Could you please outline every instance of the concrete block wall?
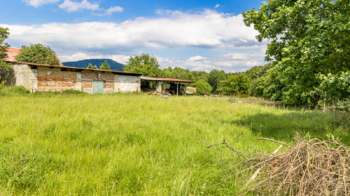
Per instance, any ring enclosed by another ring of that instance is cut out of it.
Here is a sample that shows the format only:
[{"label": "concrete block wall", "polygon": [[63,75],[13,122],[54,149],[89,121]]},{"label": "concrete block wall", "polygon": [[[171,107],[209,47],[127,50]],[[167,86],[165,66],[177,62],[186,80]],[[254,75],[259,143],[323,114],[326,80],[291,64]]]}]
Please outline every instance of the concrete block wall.
[{"label": "concrete block wall", "polygon": [[140,92],[140,76],[121,75],[120,75],[118,75],[118,80],[117,80],[118,85],[117,86],[118,92]]}]

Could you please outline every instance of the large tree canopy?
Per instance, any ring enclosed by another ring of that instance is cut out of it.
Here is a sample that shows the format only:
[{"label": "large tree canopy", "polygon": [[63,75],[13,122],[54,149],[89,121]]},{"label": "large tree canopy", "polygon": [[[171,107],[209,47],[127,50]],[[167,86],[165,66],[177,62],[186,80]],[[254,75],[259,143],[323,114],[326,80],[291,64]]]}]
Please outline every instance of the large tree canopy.
[{"label": "large tree canopy", "polygon": [[269,75],[265,78],[268,85],[269,89],[265,89],[264,97],[277,100],[279,99],[288,104],[303,104],[312,105],[315,94],[323,94],[327,92],[327,95],[333,97],[348,97],[350,78],[348,77],[350,68],[349,62],[350,58],[350,6],[349,1],[343,0],[315,0],[311,1],[297,0],[268,0],[268,3],[263,3],[259,10],[250,9],[248,12],[243,13],[245,25],[249,26],[253,24],[255,29],[259,31],[258,40],[270,39],[265,59],[268,61],[273,61],[274,66],[271,70]]},{"label": "large tree canopy", "polygon": [[218,90],[228,93],[247,94],[248,94],[250,89],[251,83],[251,81],[247,75],[242,73],[240,73],[228,77],[227,80],[222,81],[221,84],[221,89]]},{"label": "large tree canopy", "polygon": [[31,44],[29,47],[22,49],[20,53],[15,57],[17,61],[24,62],[36,63],[40,64],[59,65],[60,65],[60,62],[55,53],[49,46],[45,46],[41,44]]},{"label": "large tree canopy", "polygon": [[141,53],[140,55],[136,55],[133,57],[131,56],[129,60],[125,66],[124,65],[124,70],[130,72],[142,73],[144,77],[145,76],[154,77],[159,77],[161,72],[160,68],[159,70],[159,65],[158,61],[156,57],[152,55],[146,54]]},{"label": "large tree canopy", "polygon": [[4,28],[0,27],[0,67],[7,69],[10,67],[10,64],[3,61],[2,60],[7,57],[7,52],[6,54],[7,48],[7,47],[11,47],[5,41],[5,39],[7,39],[9,35],[9,31],[8,28]]}]

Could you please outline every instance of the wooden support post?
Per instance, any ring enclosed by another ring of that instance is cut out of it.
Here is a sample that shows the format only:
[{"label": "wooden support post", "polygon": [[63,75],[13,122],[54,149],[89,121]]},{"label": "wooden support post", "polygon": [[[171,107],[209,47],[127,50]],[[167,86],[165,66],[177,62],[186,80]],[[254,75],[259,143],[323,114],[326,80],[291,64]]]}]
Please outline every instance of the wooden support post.
[{"label": "wooden support post", "polygon": [[179,83],[177,83],[177,97],[179,94],[178,92],[179,88]]}]

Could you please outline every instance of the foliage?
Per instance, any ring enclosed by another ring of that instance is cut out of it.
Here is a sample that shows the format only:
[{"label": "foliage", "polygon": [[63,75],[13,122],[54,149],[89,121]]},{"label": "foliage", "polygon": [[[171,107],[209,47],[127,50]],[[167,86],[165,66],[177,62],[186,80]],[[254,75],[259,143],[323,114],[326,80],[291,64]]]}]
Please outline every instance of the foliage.
[{"label": "foliage", "polygon": [[56,65],[60,65],[60,62],[55,53],[49,46],[45,46],[41,44],[31,44],[30,46],[23,49],[21,51],[15,58],[18,61],[22,62],[26,62],[42,64]]},{"label": "foliage", "polygon": [[9,35],[9,30],[8,28],[4,28],[0,27],[0,67],[2,67],[6,69],[7,70],[9,70],[11,66],[12,65],[3,61],[2,60],[7,57],[7,53],[6,52],[8,47],[10,47],[10,45],[4,41],[7,39]]},{"label": "foliage", "polygon": [[272,63],[268,63],[263,66],[255,66],[246,71],[245,74],[251,79],[249,80],[254,80],[259,78],[262,77],[266,76],[268,70],[270,70],[273,66],[273,64]]},{"label": "foliage", "polygon": [[0,96],[15,96],[29,94],[30,92],[30,91],[26,89],[22,86],[15,86],[7,87],[2,84],[0,84]]},{"label": "foliage", "polygon": [[88,93],[77,90],[69,89],[71,90],[66,90],[62,92],[62,94],[71,95],[87,95]]},{"label": "foliage", "polygon": [[223,139],[239,152],[243,152],[250,158],[255,156],[257,150],[273,152],[279,145],[271,142],[256,140],[261,137],[273,138],[289,144],[296,130],[303,135],[309,134],[313,137],[327,138],[327,134],[332,133],[344,143],[350,144],[349,126],[333,127],[334,114],[311,111],[262,106],[255,104],[236,104],[223,100],[216,100],[193,96],[180,97],[172,96],[168,99],[133,94],[93,95],[80,96],[59,94],[54,96],[34,93],[20,96],[0,97],[3,104],[0,108],[0,190],[3,195],[80,195],[182,195],[190,194],[199,195],[239,195],[242,188],[236,184],[243,177],[238,175],[226,181],[227,165],[234,165],[243,159],[224,148],[214,146],[215,149],[202,148],[203,143],[184,139],[178,136],[200,139],[213,143],[220,143]]},{"label": "foliage", "polygon": [[167,68],[163,68],[165,69],[161,70],[161,75],[159,76],[166,78],[172,78],[179,79],[188,80],[192,81],[196,79],[194,77],[192,73],[192,72],[187,69],[185,69],[177,67],[173,68],[169,67]]},{"label": "foliage", "polygon": [[241,73],[239,74],[238,74],[231,76],[228,77],[227,80],[222,81],[221,86],[223,87],[219,90],[222,91],[223,91],[227,93],[233,93],[244,94],[248,94],[250,89],[251,83],[249,77],[242,73]]},{"label": "foliage", "polygon": [[140,55],[136,55],[133,57],[131,56],[128,61],[126,65],[124,66],[124,70],[128,72],[142,73],[144,77],[145,76],[154,77],[159,77],[161,73],[161,71],[159,68],[159,64],[157,59],[156,56],[141,53]]},{"label": "foliage", "polygon": [[0,68],[2,68],[8,71],[9,71],[11,67],[11,63],[6,63],[8,62],[2,61],[0,59]]},{"label": "foliage", "polygon": [[62,63],[70,67],[76,67],[85,68],[89,65],[88,64],[96,65],[100,65],[106,61],[107,61],[108,65],[110,66],[110,70],[120,71],[124,71],[123,68],[124,65],[115,61],[111,59],[87,59],[78,61],[70,62],[64,62]]},{"label": "foliage", "polygon": [[100,69],[103,70],[110,70],[110,66],[108,64],[106,59],[105,61],[102,65],[101,63]]},{"label": "foliage", "polygon": [[340,0],[291,1],[279,0],[274,0],[267,3],[263,3],[259,10],[250,9],[248,12],[243,13],[245,25],[249,26],[253,24],[255,29],[259,31],[257,38],[260,41],[267,39],[272,40],[268,45],[265,59],[268,61],[274,61],[276,65],[274,67],[272,73],[267,76],[268,83],[273,84],[278,92],[272,92],[272,87],[265,97],[272,100],[277,98],[286,103],[292,103],[298,105],[309,105],[313,103],[315,94],[321,94],[332,91],[332,96],[344,97],[348,96],[347,91],[343,87],[331,85],[332,81],[326,79],[331,78],[340,78],[343,72],[349,71],[350,49],[350,37],[348,36],[350,32],[350,11],[348,2]]},{"label": "foliage", "polygon": [[221,82],[227,78],[227,74],[222,70],[221,71],[214,69],[209,72],[208,81],[208,82],[212,87],[212,93],[217,94],[219,89],[221,88]]},{"label": "foliage", "polygon": [[87,67],[89,69],[93,69],[93,66],[90,62]]},{"label": "foliage", "polygon": [[192,84],[191,86],[196,88],[196,91],[198,95],[204,94],[209,95],[212,91],[212,86],[211,88],[210,84],[203,80],[198,80],[197,82]]},{"label": "foliage", "polygon": [[255,96],[263,96],[264,88],[264,79],[266,78],[262,77],[258,77],[260,78],[255,79],[251,82],[250,95]]},{"label": "foliage", "polygon": [[9,35],[9,30],[8,28],[4,28],[0,27],[0,60],[5,59],[3,58],[7,57],[7,53],[6,52],[8,47],[10,47],[8,43],[5,42],[5,39],[7,39]]},{"label": "foliage", "polygon": [[93,66],[90,62],[87,68],[92,69],[97,69],[99,68],[95,65]]}]

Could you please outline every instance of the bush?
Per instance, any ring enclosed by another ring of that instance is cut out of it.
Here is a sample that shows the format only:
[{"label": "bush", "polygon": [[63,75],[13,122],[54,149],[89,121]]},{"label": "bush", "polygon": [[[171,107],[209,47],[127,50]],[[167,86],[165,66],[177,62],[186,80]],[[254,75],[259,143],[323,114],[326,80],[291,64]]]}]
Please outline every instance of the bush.
[{"label": "bush", "polygon": [[201,93],[208,95],[210,95],[211,91],[212,93],[212,88],[209,83],[208,83],[203,80],[200,80],[190,86],[195,87],[196,87],[196,91],[198,95],[203,94]]},{"label": "bush", "polygon": [[70,89],[68,90],[66,90],[62,92],[62,94],[66,94],[79,95],[87,95],[88,93],[76,90]]},{"label": "bush", "polygon": [[221,91],[228,93],[248,94],[249,94],[249,92],[251,84],[249,77],[244,74],[235,74],[237,75],[229,76],[227,80],[222,81],[221,85],[222,85]]},{"label": "bush", "polygon": [[30,92],[30,91],[26,89],[22,86],[15,86],[7,87],[2,84],[0,84],[0,95],[5,96],[18,95],[22,95],[29,94]]},{"label": "bush", "polygon": [[250,91],[250,95],[255,96],[263,96],[264,86],[263,87],[264,83],[264,77],[259,77],[261,78],[258,78],[252,81]]}]

